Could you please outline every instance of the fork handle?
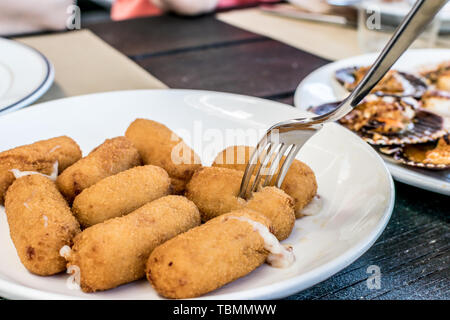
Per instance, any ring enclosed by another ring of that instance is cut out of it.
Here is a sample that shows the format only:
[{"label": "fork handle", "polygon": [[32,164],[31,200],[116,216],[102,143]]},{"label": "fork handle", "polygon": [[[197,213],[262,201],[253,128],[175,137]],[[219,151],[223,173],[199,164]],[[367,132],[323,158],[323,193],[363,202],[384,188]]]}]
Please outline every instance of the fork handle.
[{"label": "fork handle", "polygon": [[398,59],[408,48],[431,21],[441,8],[446,4],[448,0],[418,0],[405,18],[368,72],[359,84],[339,108],[333,111],[328,114],[324,115],[326,121],[334,121],[339,119],[349,112],[361,102],[384,76]]}]

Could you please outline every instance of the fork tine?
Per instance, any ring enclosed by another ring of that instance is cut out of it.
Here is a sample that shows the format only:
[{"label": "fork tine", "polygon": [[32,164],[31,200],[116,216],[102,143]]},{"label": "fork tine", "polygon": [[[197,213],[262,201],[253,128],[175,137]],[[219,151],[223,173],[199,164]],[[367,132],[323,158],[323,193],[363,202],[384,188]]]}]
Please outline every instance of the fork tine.
[{"label": "fork tine", "polygon": [[268,143],[268,140],[266,135],[258,144],[251,156],[247,165],[242,179],[240,188],[239,197],[244,198],[245,198],[250,180],[253,174],[254,170],[256,166],[262,150],[266,150],[265,149]]},{"label": "fork tine", "polygon": [[280,171],[277,177],[275,184],[276,187],[280,188],[283,181],[293,161],[298,153],[300,149],[300,147],[299,146],[294,144],[287,155],[283,164],[280,169]]},{"label": "fork tine", "polygon": [[283,155],[286,151],[289,145],[282,143],[281,142],[280,147],[271,164],[269,168],[268,173],[266,176],[262,186],[264,187],[269,185],[272,180],[275,173],[278,167]]},{"label": "fork tine", "polygon": [[252,192],[258,191],[257,190],[260,182],[268,163],[272,157],[277,147],[277,146],[271,143],[270,143],[266,153],[260,162],[260,165],[257,172],[251,188],[249,191]]}]

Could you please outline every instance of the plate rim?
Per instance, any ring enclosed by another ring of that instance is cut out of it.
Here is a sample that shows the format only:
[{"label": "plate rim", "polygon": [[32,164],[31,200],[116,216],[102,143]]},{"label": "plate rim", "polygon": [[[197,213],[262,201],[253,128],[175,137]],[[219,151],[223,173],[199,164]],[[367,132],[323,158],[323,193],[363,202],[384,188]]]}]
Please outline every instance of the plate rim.
[{"label": "plate rim", "polygon": [[[421,173],[417,173],[426,178],[429,182],[416,179],[408,178],[409,174],[403,174],[402,171],[404,171],[416,173],[408,168],[395,163],[390,162],[382,158],[391,174],[397,181],[419,188],[429,191],[445,195],[450,195],[450,183],[440,181],[433,177]],[[316,69],[303,79],[298,85],[294,94],[294,107],[306,112],[302,107],[299,106],[300,92],[306,84],[312,78],[318,74],[329,68],[333,70],[333,66],[341,64],[344,65],[354,59],[374,59],[379,54],[375,52],[373,53],[366,53],[330,62]],[[425,54],[430,51],[437,52],[444,51],[450,54],[450,49],[436,48],[426,48],[422,49],[410,49],[403,55],[407,55],[410,51],[419,55],[422,51]],[[447,186],[443,188],[434,187],[432,184],[433,180],[437,183],[443,183]]]},{"label": "plate rim", "polygon": [[46,74],[42,82],[32,91],[13,103],[0,109],[0,116],[19,109],[26,107],[34,102],[47,92],[53,83],[55,75],[55,71],[53,65],[45,55],[38,50],[32,47],[21,42],[1,37],[0,38],[1,41],[5,41],[22,48],[25,50],[31,51],[37,54],[41,58],[45,65],[46,69]]},{"label": "plate rim", "polygon": [[[368,150],[379,161],[388,180],[389,190],[385,190],[389,196],[386,207],[380,220],[373,228],[369,234],[360,241],[357,245],[346,250],[341,255],[322,265],[306,272],[304,274],[280,281],[273,284],[264,285],[260,287],[235,293],[227,293],[217,296],[207,296],[195,298],[208,300],[221,299],[227,300],[236,299],[277,299],[285,297],[304,290],[327,279],[352,263],[364,254],[375,242],[380,236],[385,229],[392,215],[395,202],[395,186],[391,175],[380,155],[362,140],[355,140]],[[62,293],[47,292],[39,289],[32,288],[0,278],[0,292],[2,296],[12,299],[19,299],[84,300],[88,298],[67,295]],[[154,94],[162,93],[177,92],[186,94],[193,93],[203,93],[224,95],[239,98],[262,100],[287,109],[294,110],[290,105],[270,100],[245,95],[205,90],[173,89],[143,89],[141,90],[128,90],[97,93],[59,99],[41,103],[32,107],[34,108],[41,108],[49,104],[56,104],[62,100],[75,100],[97,95],[112,95],[124,93],[143,92],[151,92]],[[23,109],[7,115],[7,117],[26,112],[32,109]],[[103,300],[103,297],[93,297],[89,299],[96,300]],[[348,129],[335,125],[341,130],[347,131],[352,134]]]}]

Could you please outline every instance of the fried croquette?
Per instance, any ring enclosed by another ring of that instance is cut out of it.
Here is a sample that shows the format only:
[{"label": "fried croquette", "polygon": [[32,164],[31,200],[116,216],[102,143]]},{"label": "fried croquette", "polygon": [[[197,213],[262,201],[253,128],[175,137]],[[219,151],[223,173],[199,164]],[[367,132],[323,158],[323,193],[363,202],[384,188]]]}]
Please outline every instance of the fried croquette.
[{"label": "fried croquette", "polygon": [[139,151],[145,164],[155,165],[161,167],[167,171],[172,181],[173,194],[183,194],[186,184],[191,178],[194,172],[201,167],[201,163],[200,159],[190,147],[177,135],[164,125],[155,121],[144,119],[137,119],[129,125],[126,131],[125,136],[132,141],[135,146]]},{"label": "fried croquette", "polygon": [[248,223],[239,219],[248,219],[257,222],[270,229],[270,223],[269,219],[254,211],[246,209],[241,209],[217,217],[172,239],[157,247],[148,258],[146,269],[147,278],[157,292],[161,295],[168,298],[193,298],[207,293],[248,274],[259,266],[263,264],[269,253],[265,248],[265,242],[262,236]]},{"label": "fried croquette", "polygon": [[71,203],[75,197],[84,189],[93,185],[102,179],[128,169],[132,168],[141,164],[141,159],[138,151],[128,139],[124,137],[117,137],[112,139],[108,139],[102,144],[90,152],[89,155],[76,162],[68,168],[58,177],[56,182],[59,189],[69,202]]},{"label": "fried croquette", "polygon": [[[304,163],[298,160],[294,160],[289,169],[281,186],[282,191],[283,190],[294,199],[296,219],[304,215],[300,212],[313,198],[317,192],[317,184],[314,172]],[[254,149],[246,146],[233,146],[225,149],[217,155],[212,166],[239,170],[244,171],[251,155]],[[281,158],[283,162],[285,157]]]},{"label": "fried croquette", "polygon": [[29,145],[20,146],[0,153],[0,204],[4,204],[4,197],[8,188],[16,178],[9,170],[16,169],[23,171],[34,171],[46,174],[51,174],[55,162],[58,161],[58,171],[61,172],[80,159],[82,154],[80,149],[76,142],[67,136],[61,136],[50,139],[39,141]]},{"label": "fried croquette", "polygon": [[[246,167],[255,148],[241,145],[237,146],[232,146],[225,149],[218,153],[212,165],[212,166],[216,167],[220,167],[233,169],[241,171],[245,171]],[[257,161],[258,165],[260,164],[260,161]]]},{"label": "fried croquette", "polygon": [[294,204],[293,199],[283,191],[274,187],[266,187],[252,194],[248,201],[238,196],[243,172],[233,169],[213,167],[206,167],[196,172],[187,186],[186,197],[194,202],[200,210],[203,221],[207,221],[218,216],[237,209],[248,208],[258,211],[270,219],[272,224],[275,236],[280,240],[286,239],[290,234],[295,223]]},{"label": "fried croquette", "polygon": [[234,210],[243,208],[246,204],[246,200],[242,198],[238,197],[240,185],[243,173],[240,171],[225,168],[205,167],[195,173],[190,181],[187,185],[186,192],[186,197],[195,203],[202,215],[202,221],[207,221],[217,216]]},{"label": "fried croquette", "polygon": [[80,287],[85,292],[92,292],[110,289],[141,278],[145,276],[145,264],[151,252],[158,246],[171,238],[200,224],[200,216],[197,208],[194,203],[181,196],[164,196],[147,204],[125,216],[111,219],[93,226],[86,229],[75,238],[71,253],[67,255],[68,266],[77,266],[80,271]]},{"label": "fried croquette", "polygon": [[253,193],[251,198],[248,201],[245,208],[253,210],[263,214],[265,216],[270,219],[273,229],[274,234],[280,241],[288,238],[292,231],[295,223],[294,202],[293,198],[288,195],[283,191],[275,187],[264,187],[259,191]]},{"label": "fried croquette", "polygon": [[32,273],[43,276],[52,275],[65,270],[66,262],[59,254],[61,247],[72,244],[73,237],[80,232],[79,224],[71,212],[65,200],[56,187],[55,183],[42,175],[30,175],[17,179],[8,189],[5,199],[5,209],[10,230],[10,235],[23,265]]},{"label": "fried croquette", "polygon": [[149,202],[167,195],[170,193],[170,180],[166,171],[159,167],[148,165],[133,168],[105,178],[93,185],[83,190],[75,199],[72,206],[72,210],[75,216],[83,227],[88,227],[111,218],[119,217],[129,213]]}]

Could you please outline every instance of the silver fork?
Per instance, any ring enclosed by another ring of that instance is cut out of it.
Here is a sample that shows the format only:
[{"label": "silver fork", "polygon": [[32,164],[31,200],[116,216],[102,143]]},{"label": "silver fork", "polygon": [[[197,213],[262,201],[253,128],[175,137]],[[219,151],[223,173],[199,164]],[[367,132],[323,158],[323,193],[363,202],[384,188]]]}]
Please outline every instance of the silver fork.
[{"label": "silver fork", "polygon": [[[359,84],[335,110],[323,115],[306,118],[294,119],[278,123],[271,127],[257,145],[248,163],[241,183],[239,196],[245,198],[261,186],[273,185],[280,187],[287,173],[290,166],[298,153],[307,140],[323,127],[324,123],[338,120],[355,108],[383,77],[397,60],[406,50],[445,4],[449,0],[418,0],[404,19],[369,71]],[[287,155],[279,170],[278,168],[283,156],[287,151]],[[254,180],[250,183],[255,170],[256,174]],[[278,172],[277,178],[273,176]],[[261,183],[263,176],[265,180]]]}]

